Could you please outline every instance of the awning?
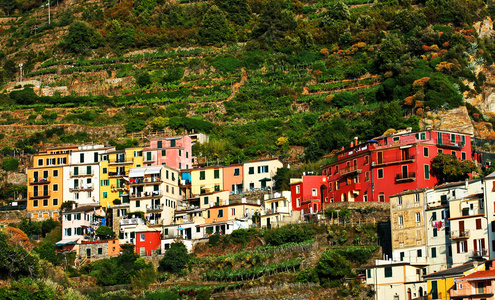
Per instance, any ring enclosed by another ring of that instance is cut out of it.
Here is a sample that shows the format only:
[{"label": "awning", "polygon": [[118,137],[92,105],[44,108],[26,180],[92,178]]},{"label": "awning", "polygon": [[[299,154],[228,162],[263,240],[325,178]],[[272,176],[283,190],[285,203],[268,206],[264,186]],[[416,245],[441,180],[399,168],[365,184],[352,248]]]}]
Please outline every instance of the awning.
[{"label": "awning", "polygon": [[76,245],[78,240],[80,239],[78,238],[74,238],[70,239],[64,239],[60,241],[55,244],[57,246],[72,245]]},{"label": "awning", "polygon": [[259,181],[271,181],[271,178],[262,178],[264,179],[260,179]]},{"label": "awning", "polygon": [[129,177],[144,177],[145,172],[145,168],[131,168],[129,172]]},{"label": "awning", "polygon": [[150,167],[146,168],[145,172],[143,173],[146,174],[159,174],[162,168],[161,166],[156,166],[154,167]]}]

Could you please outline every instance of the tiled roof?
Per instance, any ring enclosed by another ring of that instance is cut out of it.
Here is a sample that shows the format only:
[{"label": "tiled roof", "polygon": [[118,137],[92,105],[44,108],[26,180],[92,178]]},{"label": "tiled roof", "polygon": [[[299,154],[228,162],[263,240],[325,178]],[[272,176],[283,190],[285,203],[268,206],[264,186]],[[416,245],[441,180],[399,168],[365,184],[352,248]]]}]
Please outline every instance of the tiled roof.
[{"label": "tiled roof", "polygon": [[400,196],[422,192],[428,189],[429,188],[421,188],[419,189],[407,190],[390,196],[390,198]]},{"label": "tiled roof", "polygon": [[445,276],[448,277],[452,277],[455,275],[463,275],[463,273],[473,268],[474,268],[474,266],[473,262],[469,262],[462,265],[436,272],[428,274],[423,276],[423,278],[428,278],[441,277]]},{"label": "tiled roof", "polygon": [[98,209],[102,206],[98,205],[88,205],[86,206],[81,206],[76,208],[72,210],[63,212],[63,213],[67,213],[82,212],[88,211],[96,209]]},{"label": "tiled roof", "polygon": [[481,271],[475,272],[466,276],[459,278],[459,280],[479,279],[484,278],[491,278],[495,279],[495,270],[487,270],[485,271]]},{"label": "tiled roof", "polygon": [[495,172],[492,173],[485,177],[485,179],[490,179],[495,178]]}]

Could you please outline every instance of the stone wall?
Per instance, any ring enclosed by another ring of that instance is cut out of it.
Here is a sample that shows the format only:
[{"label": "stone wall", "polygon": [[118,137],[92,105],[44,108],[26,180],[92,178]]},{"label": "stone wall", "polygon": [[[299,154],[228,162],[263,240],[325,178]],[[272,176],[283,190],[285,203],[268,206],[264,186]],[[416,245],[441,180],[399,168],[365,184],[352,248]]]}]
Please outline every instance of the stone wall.
[{"label": "stone wall", "polygon": [[67,132],[72,134],[78,131],[86,132],[92,137],[96,137],[115,138],[124,136],[126,133],[125,129],[123,125],[108,125],[104,127],[95,127],[72,124],[65,124],[43,125],[14,125],[0,125],[0,133],[12,135],[29,135],[38,132],[53,128],[58,128],[62,127]]},{"label": "stone wall", "polygon": [[27,211],[25,210],[15,210],[11,211],[0,211],[0,224],[16,223],[21,221],[20,220],[23,218],[27,218],[28,216]]}]

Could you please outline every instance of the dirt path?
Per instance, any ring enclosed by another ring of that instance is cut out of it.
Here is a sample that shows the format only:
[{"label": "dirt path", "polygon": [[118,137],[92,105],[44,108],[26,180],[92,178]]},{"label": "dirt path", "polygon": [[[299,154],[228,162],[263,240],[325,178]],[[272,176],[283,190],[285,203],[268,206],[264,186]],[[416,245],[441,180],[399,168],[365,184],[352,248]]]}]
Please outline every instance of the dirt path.
[{"label": "dirt path", "polygon": [[232,94],[228,97],[226,101],[228,101],[232,99],[238,92],[241,86],[244,85],[244,84],[247,79],[247,73],[245,69],[244,67],[242,70],[241,82],[235,83],[232,87]]}]

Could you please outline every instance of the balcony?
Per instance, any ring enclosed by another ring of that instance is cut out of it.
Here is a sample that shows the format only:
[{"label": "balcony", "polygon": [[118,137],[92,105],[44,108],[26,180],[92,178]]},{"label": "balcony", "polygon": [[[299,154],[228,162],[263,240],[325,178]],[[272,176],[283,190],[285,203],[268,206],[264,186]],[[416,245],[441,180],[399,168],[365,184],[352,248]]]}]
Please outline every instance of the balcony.
[{"label": "balcony", "polygon": [[446,148],[450,148],[459,150],[463,148],[465,145],[465,143],[448,140],[438,140],[436,145],[439,147]]},{"label": "balcony", "polygon": [[340,175],[343,176],[358,174],[362,172],[362,169],[358,168],[358,166],[349,166],[340,170]]},{"label": "balcony", "polygon": [[41,192],[35,193],[30,192],[29,194],[29,198],[36,199],[46,198],[50,198],[50,192],[44,192],[46,193]]},{"label": "balcony", "polygon": [[69,192],[80,192],[89,191],[93,191],[94,187],[93,188],[93,184],[85,184],[87,185],[72,187],[74,188],[69,188]]},{"label": "balcony", "polygon": [[488,256],[488,251],[485,249],[481,249],[483,250],[472,251],[472,252],[469,257],[470,258],[480,258]]},{"label": "balcony", "polygon": [[91,177],[95,174],[94,173],[92,170],[90,173],[84,172],[77,172],[71,171],[70,173],[70,177],[74,178],[75,177]]},{"label": "balcony", "polygon": [[[460,289],[455,290],[453,289],[450,290],[450,297],[452,298],[456,297],[463,298],[469,298],[471,299],[475,297],[484,297],[488,298],[493,296],[494,295],[493,286],[489,285],[482,287],[476,287],[469,285],[466,282],[467,287]],[[472,284],[476,283],[473,280]],[[491,284],[491,282],[490,282],[486,284]]]},{"label": "balcony", "polygon": [[127,156],[125,157],[118,157],[117,159],[111,160],[109,161],[109,165],[117,165],[132,164],[134,159],[135,158],[131,156]]},{"label": "balcony", "polygon": [[108,172],[108,177],[110,178],[123,177],[127,175],[127,173],[125,172]]},{"label": "balcony", "polygon": [[413,155],[404,155],[400,153],[395,157],[384,157],[380,160],[375,163],[375,162],[372,163],[374,167],[389,166],[387,165],[402,164],[411,163],[415,161],[415,156]]},{"label": "balcony", "polygon": [[149,223],[148,225],[152,226],[157,225],[161,225],[159,226],[163,225],[164,221],[163,223],[163,219],[152,219],[148,221]]},{"label": "balcony", "polygon": [[395,180],[397,182],[404,182],[413,181],[416,179],[416,175],[415,172],[407,172],[409,173],[405,173],[397,174]]},{"label": "balcony", "polygon": [[159,177],[148,177],[144,178],[135,178],[135,180],[133,183],[131,178],[130,186],[149,185],[154,185],[159,184],[163,182]]},{"label": "balcony", "polygon": [[30,183],[32,185],[47,184],[50,183],[51,179],[50,177],[47,177],[43,178],[32,178],[32,182],[31,180]]},{"label": "balcony", "polygon": [[124,219],[120,220],[120,224],[121,226],[132,225],[144,225],[144,221],[140,218],[127,218],[129,219]]},{"label": "balcony", "polygon": [[470,235],[470,230],[466,230],[462,231],[454,230],[453,232],[452,230],[450,237],[452,240],[465,239],[469,239]]},{"label": "balcony", "polygon": [[132,193],[130,196],[130,200],[134,200],[151,199],[160,198],[164,195],[163,194],[161,191],[157,191],[149,192],[148,191],[144,192]]},{"label": "balcony", "polygon": [[148,163],[155,162],[156,160],[156,155],[152,155],[149,157],[145,155],[144,157],[143,155],[143,163]]},{"label": "balcony", "polygon": [[160,204],[162,205],[156,205],[152,206],[148,205],[146,206],[146,210],[148,213],[151,212],[161,212],[163,210],[164,206],[164,204]]}]

